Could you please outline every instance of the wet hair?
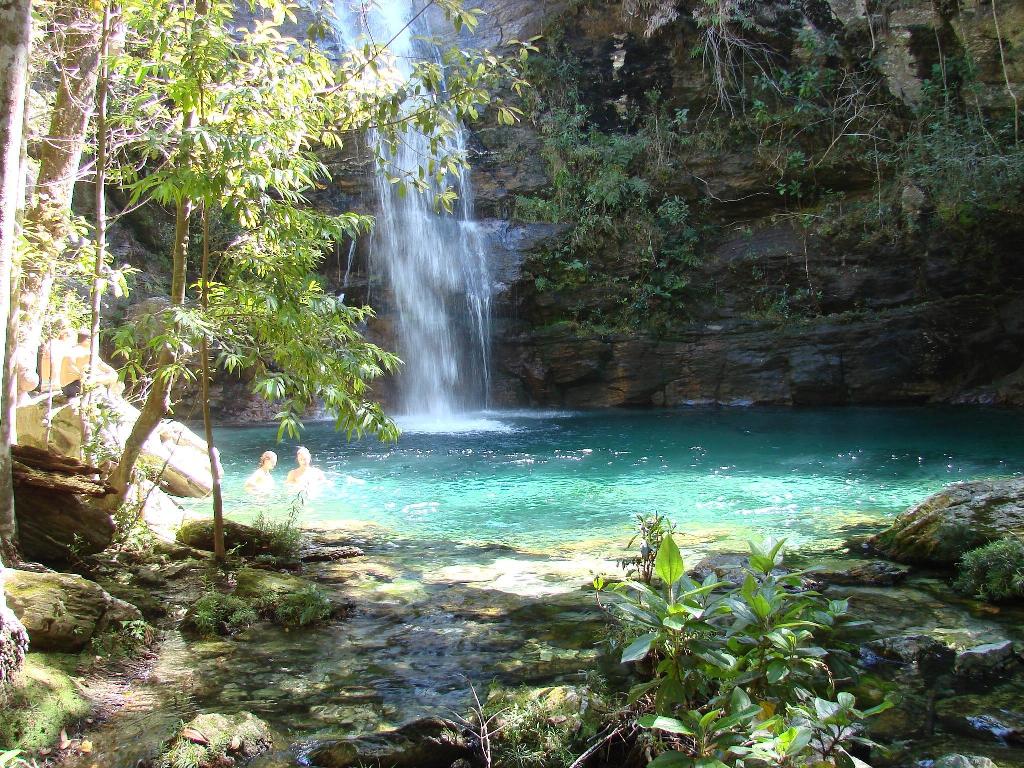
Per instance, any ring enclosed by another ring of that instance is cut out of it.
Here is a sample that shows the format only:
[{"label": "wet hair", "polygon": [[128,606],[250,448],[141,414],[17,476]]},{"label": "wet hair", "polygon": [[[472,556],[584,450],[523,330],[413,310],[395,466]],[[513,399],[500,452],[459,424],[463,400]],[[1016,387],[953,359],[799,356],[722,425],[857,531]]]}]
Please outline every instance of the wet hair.
[{"label": "wet hair", "polygon": [[91,335],[90,331],[80,330],[77,333],[77,341],[80,343],[89,341]]},{"label": "wet hair", "polygon": [[296,451],[296,456],[297,460],[300,455],[305,454],[305,455],[310,463],[312,462],[311,452],[304,446],[300,446]]},{"label": "wet hair", "polygon": [[273,451],[268,450],[261,454],[259,461],[259,465],[261,468],[267,463],[271,460],[276,464],[277,460],[277,454]]}]

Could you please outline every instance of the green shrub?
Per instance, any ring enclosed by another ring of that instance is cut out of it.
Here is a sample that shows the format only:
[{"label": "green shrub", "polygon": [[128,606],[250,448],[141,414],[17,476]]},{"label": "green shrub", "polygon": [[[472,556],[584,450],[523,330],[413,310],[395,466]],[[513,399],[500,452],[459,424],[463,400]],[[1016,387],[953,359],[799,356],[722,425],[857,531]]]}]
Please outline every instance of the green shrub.
[{"label": "green shrub", "polygon": [[214,591],[209,591],[200,597],[191,609],[191,622],[200,634],[208,636],[233,633],[249,626],[257,621],[259,617],[252,604],[239,597]]},{"label": "green shrub", "polygon": [[803,586],[801,573],[783,571],[782,542],[769,542],[763,547],[753,545],[740,585],[721,581],[712,573],[700,584],[687,577],[681,555],[671,535],[664,536],[654,566],[660,589],[631,579],[609,589],[615,595],[609,605],[620,622],[641,632],[622,652],[622,663],[635,662],[647,679],[632,689],[629,696],[642,714],[636,722],[659,735],[656,750],[662,752],[652,766],[740,766],[746,763],[786,766],[822,762],[834,765],[853,764],[845,748],[861,732],[860,720],[891,707],[889,701],[863,712],[856,709],[853,695],[835,691],[828,650],[817,642],[847,613],[846,601],[830,601]]},{"label": "green shrub", "polygon": [[251,525],[261,533],[267,542],[269,551],[272,555],[283,558],[295,557],[300,552],[302,533],[297,524],[298,510],[294,505],[286,518],[278,520],[271,519],[261,510]]},{"label": "green shrub", "polygon": [[329,618],[332,612],[332,604],[320,589],[312,585],[307,588],[291,593],[285,594],[273,600],[268,607],[268,611],[276,623],[285,626],[305,626],[323,621]]},{"label": "green shrub", "polygon": [[955,584],[956,588],[963,592],[994,602],[1024,598],[1024,542],[1015,537],[1009,537],[972,550],[965,554],[959,565],[959,574]]},{"label": "green shrub", "polygon": [[215,590],[208,591],[197,600],[190,611],[190,622],[201,635],[208,636],[234,633],[246,628],[263,618],[279,625],[289,627],[304,627],[327,620],[333,614],[333,605],[323,592],[314,585],[290,592],[271,592],[265,595],[249,599],[233,594],[225,594]]},{"label": "green shrub", "polygon": [[119,658],[129,658],[138,656],[142,650],[151,644],[154,636],[152,627],[144,620],[116,621],[117,626],[91,640],[91,652],[95,655],[113,656]]}]

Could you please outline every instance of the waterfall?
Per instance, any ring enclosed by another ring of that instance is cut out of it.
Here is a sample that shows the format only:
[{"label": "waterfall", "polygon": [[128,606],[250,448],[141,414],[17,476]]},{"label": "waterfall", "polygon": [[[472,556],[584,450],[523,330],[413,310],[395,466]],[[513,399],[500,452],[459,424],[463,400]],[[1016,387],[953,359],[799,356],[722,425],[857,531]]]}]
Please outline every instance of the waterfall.
[{"label": "waterfall", "polygon": [[[427,179],[432,176],[427,167],[431,155],[429,139],[412,128],[406,130],[396,151],[389,153],[374,130],[367,138],[386,156],[386,167],[377,170],[375,182],[379,205],[376,226],[370,242],[370,267],[384,275],[390,287],[397,316],[397,352],[405,363],[397,379],[400,412],[421,421],[448,422],[467,412],[485,407],[490,383],[489,356],[491,289],[485,240],[473,218],[472,189],[467,171],[447,180],[459,196],[453,213],[438,212],[435,202],[440,189],[434,183],[426,193],[410,189],[404,194],[388,179],[422,169]],[[390,76],[409,78],[413,61],[438,54],[414,35],[427,31],[418,27],[420,20],[407,27],[419,10],[412,0],[388,0],[379,4],[360,3],[353,9],[349,0],[338,0],[339,31],[347,46],[359,45],[368,37],[379,42],[393,40],[390,47],[394,55]],[[462,128],[447,140],[446,151],[465,152],[466,132]]]}]

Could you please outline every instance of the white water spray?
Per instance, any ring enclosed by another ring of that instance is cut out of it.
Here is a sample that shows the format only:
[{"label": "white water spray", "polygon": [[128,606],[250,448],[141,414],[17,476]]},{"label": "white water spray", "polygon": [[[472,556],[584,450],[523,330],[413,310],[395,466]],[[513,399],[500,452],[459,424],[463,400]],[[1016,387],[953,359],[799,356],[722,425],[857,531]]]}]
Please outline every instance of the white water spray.
[{"label": "white water spray", "polygon": [[[387,156],[387,167],[377,170],[376,183],[380,209],[371,242],[371,264],[382,271],[392,288],[397,316],[398,353],[405,363],[398,377],[399,409],[409,417],[440,424],[459,420],[460,414],[486,407],[489,387],[489,344],[492,283],[488,270],[485,240],[473,218],[472,188],[466,171],[448,181],[460,198],[452,215],[437,211],[436,198],[441,190],[434,183],[426,193],[402,193],[389,179],[422,169],[427,179],[432,178],[427,166],[431,156],[429,139],[412,128],[405,130],[396,152],[388,152],[375,131],[367,138]],[[370,6],[363,3],[352,9],[348,0],[338,0],[339,31],[347,45],[360,45],[368,37],[380,43],[391,40],[395,75],[408,79],[414,60],[437,54],[415,36],[419,21],[409,24],[419,11],[412,0],[389,0]],[[466,152],[464,129],[447,140],[446,152]]]}]

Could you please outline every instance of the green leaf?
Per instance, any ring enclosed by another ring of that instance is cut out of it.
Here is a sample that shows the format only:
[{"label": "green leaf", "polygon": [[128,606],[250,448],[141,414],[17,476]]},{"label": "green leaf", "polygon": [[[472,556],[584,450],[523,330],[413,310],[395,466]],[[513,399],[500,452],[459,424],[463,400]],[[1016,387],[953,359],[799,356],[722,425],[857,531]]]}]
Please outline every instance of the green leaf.
[{"label": "green leaf", "polygon": [[766,677],[769,683],[774,685],[786,677],[789,673],[789,669],[785,662],[778,660],[773,660],[768,666],[766,670]]},{"label": "green leaf", "polygon": [[674,751],[669,751],[661,754],[648,764],[648,768],[692,768],[694,765],[694,760],[682,752]]},{"label": "green leaf", "polygon": [[672,535],[668,535],[662,541],[659,547],[655,562],[655,572],[666,585],[671,585],[684,575],[684,563],[679,549]]},{"label": "green leaf", "polygon": [[638,719],[638,722],[643,728],[663,731],[680,735],[693,736],[694,731],[678,719],[668,717],[653,715],[647,715]]},{"label": "green leaf", "polygon": [[636,703],[640,698],[650,691],[660,686],[662,681],[660,678],[638,684],[630,688],[626,701],[630,704]]},{"label": "green leaf", "polygon": [[654,631],[640,636],[629,645],[622,653],[621,662],[626,663],[640,660],[646,657],[651,648],[652,642],[659,636]]}]

